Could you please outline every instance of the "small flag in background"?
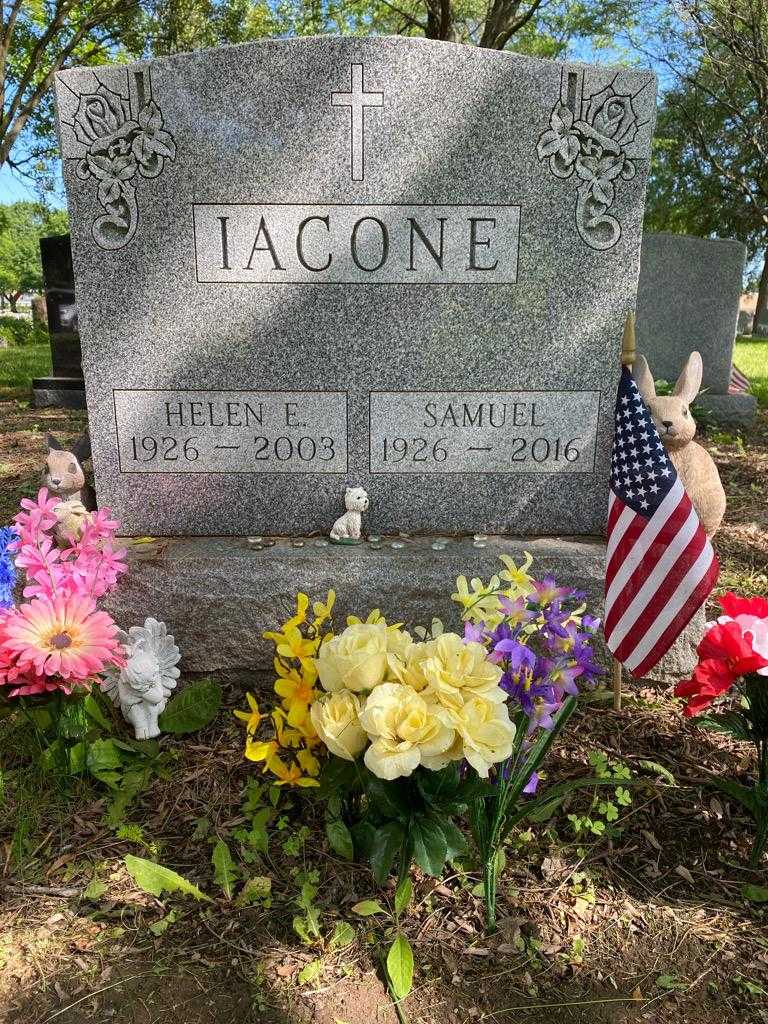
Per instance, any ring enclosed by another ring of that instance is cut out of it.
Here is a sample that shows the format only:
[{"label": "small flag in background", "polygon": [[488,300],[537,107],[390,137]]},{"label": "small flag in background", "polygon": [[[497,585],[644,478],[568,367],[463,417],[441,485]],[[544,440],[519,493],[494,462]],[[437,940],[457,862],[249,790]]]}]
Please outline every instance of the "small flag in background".
[{"label": "small flag in background", "polygon": [[750,383],[747,377],[732,363],[730,376],[729,389],[729,393],[734,394],[748,392],[750,388]]},{"label": "small flag in background", "polygon": [[709,595],[720,570],[710,542],[666,452],[628,367],[623,367],[616,404],[609,507],[604,630],[609,650],[634,675],[643,676],[662,658]]}]

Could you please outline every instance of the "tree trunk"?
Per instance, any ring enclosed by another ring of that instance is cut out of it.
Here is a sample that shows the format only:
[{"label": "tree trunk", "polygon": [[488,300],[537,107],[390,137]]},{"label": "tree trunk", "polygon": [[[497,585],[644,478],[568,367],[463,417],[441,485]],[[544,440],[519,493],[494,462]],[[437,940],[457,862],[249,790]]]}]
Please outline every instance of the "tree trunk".
[{"label": "tree trunk", "polygon": [[753,325],[754,332],[758,324],[765,318],[766,310],[768,306],[768,252],[765,253],[764,260],[759,285],[757,301]]}]

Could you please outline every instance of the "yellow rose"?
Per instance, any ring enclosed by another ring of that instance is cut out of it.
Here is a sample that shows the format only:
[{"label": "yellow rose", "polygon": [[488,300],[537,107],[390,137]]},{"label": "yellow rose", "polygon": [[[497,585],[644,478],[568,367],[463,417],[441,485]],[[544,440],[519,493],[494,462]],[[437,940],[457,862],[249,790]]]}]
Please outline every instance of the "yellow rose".
[{"label": "yellow rose", "polygon": [[313,702],[310,713],[312,723],[318,735],[330,752],[343,759],[353,761],[362,751],[369,740],[359,722],[360,710],[360,701],[356,695],[346,690],[330,693],[326,698]]},{"label": "yellow rose", "polygon": [[427,701],[411,687],[397,683],[382,683],[370,695],[360,716],[360,724],[365,729],[372,741],[365,753],[365,764],[377,777],[388,780],[410,775],[420,764],[433,769],[443,768],[449,759],[446,754],[454,740],[454,731],[446,722],[446,713],[437,705]]},{"label": "yellow rose", "polygon": [[374,623],[359,623],[348,626],[340,635],[333,638],[321,647],[316,663],[321,683],[325,691],[334,692],[344,689],[360,692],[373,689],[384,679],[387,666],[387,629],[384,621]]},{"label": "yellow rose", "polygon": [[410,634],[398,626],[389,626],[387,629],[387,654],[402,658],[405,654],[406,650],[412,645],[412,639]]},{"label": "yellow rose", "polygon": [[444,706],[450,709],[458,708],[472,696],[479,695],[492,702],[501,703],[507,698],[499,686],[503,669],[487,660],[487,652],[483,645],[474,641],[468,642],[455,633],[447,633],[424,645],[428,650],[428,654],[421,663],[420,669],[426,681],[428,692]]},{"label": "yellow rose", "polygon": [[418,691],[423,689],[428,685],[423,670],[424,661],[431,656],[430,644],[423,642],[419,643],[411,642],[409,636],[409,642],[401,647],[399,651],[393,651],[388,654],[389,677]]},{"label": "yellow rose", "polygon": [[491,765],[499,762],[510,756],[515,735],[515,726],[510,720],[506,704],[488,700],[481,696],[472,696],[461,707],[451,710],[450,719],[463,744],[463,755],[481,777],[487,777]]}]

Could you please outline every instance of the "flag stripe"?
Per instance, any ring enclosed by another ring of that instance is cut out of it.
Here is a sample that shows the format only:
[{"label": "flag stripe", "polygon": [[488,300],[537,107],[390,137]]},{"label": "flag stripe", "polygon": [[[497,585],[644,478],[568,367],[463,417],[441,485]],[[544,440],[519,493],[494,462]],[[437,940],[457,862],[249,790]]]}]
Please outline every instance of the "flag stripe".
[{"label": "flag stripe", "polygon": [[689,623],[697,611],[705,602],[716,582],[719,574],[719,565],[716,557],[713,557],[705,575],[694,590],[690,594],[689,598],[670,622],[653,647],[649,649],[647,656],[630,670],[641,676],[651,668],[666,654]]},{"label": "flag stripe", "polygon": [[696,541],[696,536],[699,529],[699,521],[692,507],[688,501],[688,514],[683,524],[671,540],[660,552],[660,556],[648,573],[644,575],[642,585],[625,589],[634,595],[614,627],[610,628],[606,619],[606,629],[610,630],[609,643],[612,650],[618,651],[620,644],[635,625],[639,628],[644,627],[643,618],[648,616],[649,604],[656,594],[660,597],[666,584],[668,586],[677,563],[690,544]]},{"label": "flag stripe", "polygon": [[[652,654],[654,658],[653,665],[663,656],[706,597],[707,590],[701,600],[699,592],[703,580],[712,564],[712,549],[707,541],[699,555],[680,582],[672,598],[663,606],[651,628],[646,632],[625,663],[629,671],[634,671]],[[693,603],[690,613],[682,626],[672,634],[666,647],[661,650],[660,639],[671,624],[684,612],[689,601]]]},{"label": "flag stripe", "polygon": [[[659,560],[663,557],[668,545],[672,543],[677,533],[685,524],[692,507],[686,495],[682,492],[681,500],[669,519],[663,523],[652,545],[627,582],[611,604],[605,619],[605,630],[607,637],[611,632],[616,622],[623,615],[634,596],[643,585],[645,579],[654,569]],[[643,517],[637,516],[640,523],[644,522]]]},{"label": "flag stripe", "polygon": [[642,561],[669,517],[678,505],[684,494],[684,490],[678,480],[664,499],[657,512],[650,521],[641,516],[634,516],[641,524],[636,541],[614,571],[609,564],[609,574],[613,575],[606,597],[606,605],[611,605],[620,591],[625,586],[632,574]]}]

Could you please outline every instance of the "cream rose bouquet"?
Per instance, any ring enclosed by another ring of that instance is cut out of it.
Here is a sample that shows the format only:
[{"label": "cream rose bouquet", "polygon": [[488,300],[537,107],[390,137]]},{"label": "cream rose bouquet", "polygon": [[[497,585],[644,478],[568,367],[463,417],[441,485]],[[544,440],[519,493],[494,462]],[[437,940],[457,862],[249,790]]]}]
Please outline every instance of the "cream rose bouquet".
[{"label": "cream rose bouquet", "polygon": [[[281,703],[267,716],[250,695],[251,711],[238,713],[247,723],[246,755],[276,776],[277,784],[303,786],[329,802],[328,838],[337,852],[370,860],[376,881],[383,882],[394,867],[402,881],[413,860],[427,873],[439,876],[446,861],[466,851],[466,843],[455,819],[470,809],[469,821],[487,874],[505,834],[503,821],[516,809],[503,794],[514,794],[514,800],[535,789],[537,764],[571,711],[576,677],[588,680],[600,670],[592,661],[589,638],[596,624],[577,607],[581,596],[558,586],[547,576],[540,583],[527,574],[530,558],[520,568],[507,558],[504,570],[487,583],[459,578],[453,599],[462,606],[463,633],[448,632],[436,618],[429,629],[391,624],[375,609],[364,621],[351,616],[342,632],[333,633],[331,614],[335,595],[311,608],[308,595],[298,594],[296,613],[276,632],[266,634],[275,644],[276,691]],[[534,743],[537,731],[547,735]]]}]

